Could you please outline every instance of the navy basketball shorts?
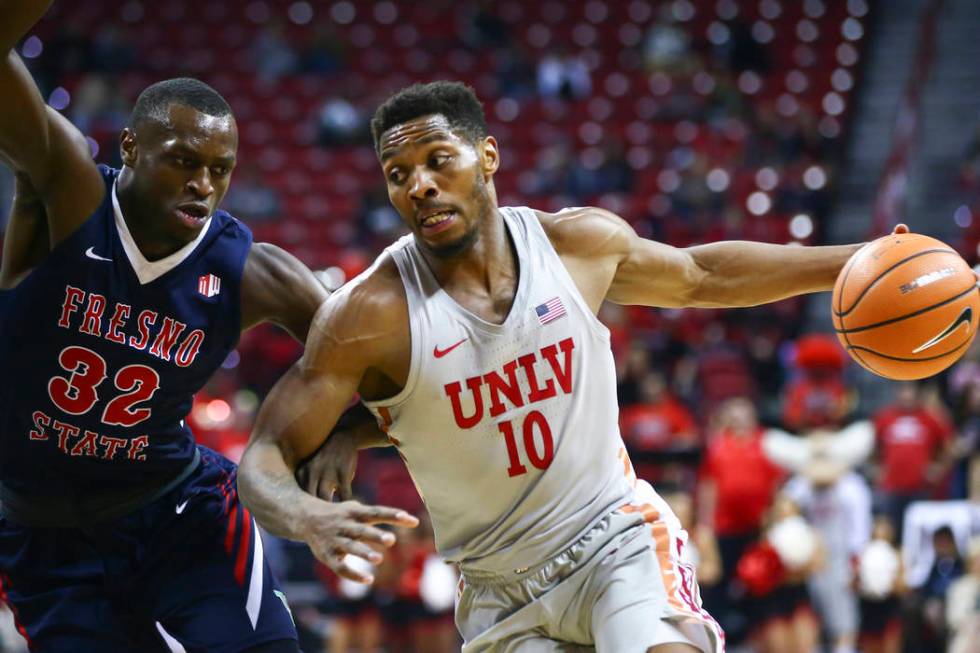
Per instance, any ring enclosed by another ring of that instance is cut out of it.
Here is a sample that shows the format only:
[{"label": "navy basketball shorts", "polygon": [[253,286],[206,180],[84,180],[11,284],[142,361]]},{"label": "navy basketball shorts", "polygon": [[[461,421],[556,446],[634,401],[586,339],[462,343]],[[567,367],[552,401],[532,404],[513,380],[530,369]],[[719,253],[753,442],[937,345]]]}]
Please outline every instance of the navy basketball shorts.
[{"label": "navy basketball shorts", "polygon": [[201,463],[188,479],[172,491],[132,514],[92,528],[25,528],[0,517],[0,597],[12,607],[19,630],[33,651],[41,653],[162,653],[180,651],[188,653],[238,653],[271,641],[298,639],[286,601],[264,557],[261,538],[253,519],[237,497],[235,464],[201,446]]}]

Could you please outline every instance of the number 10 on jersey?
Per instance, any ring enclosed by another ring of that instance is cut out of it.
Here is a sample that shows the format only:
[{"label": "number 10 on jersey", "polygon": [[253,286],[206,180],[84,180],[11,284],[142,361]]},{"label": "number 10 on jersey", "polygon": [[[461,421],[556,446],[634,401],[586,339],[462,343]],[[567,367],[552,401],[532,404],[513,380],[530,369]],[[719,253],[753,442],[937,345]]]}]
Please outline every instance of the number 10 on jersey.
[{"label": "number 10 on jersey", "polygon": [[527,467],[521,462],[524,458],[539,470],[546,470],[550,465],[554,456],[554,444],[551,430],[546,418],[540,411],[532,410],[524,418],[522,429],[522,440],[524,455],[522,456],[515,431],[511,420],[500,422],[498,428],[504,436],[509,459],[508,476],[513,477],[527,473]]}]

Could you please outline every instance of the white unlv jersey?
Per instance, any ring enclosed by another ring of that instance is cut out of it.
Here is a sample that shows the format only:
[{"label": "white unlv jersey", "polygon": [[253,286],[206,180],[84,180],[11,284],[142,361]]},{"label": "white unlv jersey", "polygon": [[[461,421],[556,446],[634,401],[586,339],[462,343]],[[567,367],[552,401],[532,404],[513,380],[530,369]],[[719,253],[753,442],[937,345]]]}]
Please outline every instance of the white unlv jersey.
[{"label": "white unlv jersey", "polygon": [[439,285],[410,234],[387,249],[396,262],[407,293],[412,343],[411,365],[406,386],[398,395],[383,401],[367,402],[399,449],[431,515],[438,548],[447,559],[491,572],[531,566],[554,556],[610,511],[632,500],[634,478],[619,432],[615,372],[608,331],[588,308],[531,209],[501,207],[500,212],[512,238],[519,262],[519,282],[511,311],[502,325],[491,324],[458,305]]}]

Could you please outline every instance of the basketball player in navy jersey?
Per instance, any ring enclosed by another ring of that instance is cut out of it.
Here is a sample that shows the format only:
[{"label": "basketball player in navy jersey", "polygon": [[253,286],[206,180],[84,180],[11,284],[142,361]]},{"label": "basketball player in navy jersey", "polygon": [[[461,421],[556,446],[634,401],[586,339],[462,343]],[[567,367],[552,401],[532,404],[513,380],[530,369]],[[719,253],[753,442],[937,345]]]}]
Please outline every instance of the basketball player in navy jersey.
[{"label": "basketball player in navy jersey", "polygon": [[[498,207],[493,179],[501,157],[474,92],[460,83],[440,82],[406,88],[387,100],[376,112],[371,128],[391,201],[412,233],[387,249],[367,271],[330,297],[317,313],[303,358],[279,381],[262,406],[238,479],[243,499],[264,527],[288,537],[304,539],[300,525],[320,500],[302,491],[293,477],[296,464],[318,447],[350,397],[357,391],[404,458],[431,515],[439,550],[463,570],[455,617],[465,641],[463,653],[597,650],[603,653],[675,653],[723,650],[723,635],[701,606],[693,571],[681,555],[686,537],[666,503],[645,483],[636,481],[618,430],[615,374],[607,330],[595,317],[603,301],[665,307],[731,307],[755,305],[805,293],[829,290],[843,265],[859,246],[795,247],[749,242],[723,242],[681,249],[640,238],[624,220],[600,208],[574,208],[551,214],[523,207]],[[312,551],[337,571],[349,573],[344,557],[310,540]]]},{"label": "basketball player in navy jersey", "polygon": [[[0,364],[7,378],[0,386],[0,597],[9,604],[32,651],[56,653],[120,653],[170,651],[277,653],[299,651],[287,604],[265,560],[257,527],[237,497],[235,465],[196,444],[184,421],[193,397],[236,344],[241,331],[266,320],[277,323],[302,340],[326,291],[298,260],[273,245],[253,243],[249,229],[218,208],[236,163],[237,129],[230,108],[216,91],[196,80],[180,79],[156,83],[141,94],[121,138],[122,171],[94,165],[82,134],[46,105],[12,46],[46,10],[48,2],[11,1],[0,4],[0,159],[16,171],[19,186],[0,273]],[[414,519],[394,509],[322,501],[301,527],[324,546],[373,558],[394,538],[369,524],[380,522],[414,525]]]}]

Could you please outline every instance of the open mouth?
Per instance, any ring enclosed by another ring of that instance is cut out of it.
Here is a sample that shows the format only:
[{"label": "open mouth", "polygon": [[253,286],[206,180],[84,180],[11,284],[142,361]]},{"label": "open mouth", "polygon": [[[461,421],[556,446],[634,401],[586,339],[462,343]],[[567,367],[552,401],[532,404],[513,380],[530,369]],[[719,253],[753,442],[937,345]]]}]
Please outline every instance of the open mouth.
[{"label": "open mouth", "polygon": [[424,233],[431,234],[437,233],[450,227],[453,223],[458,214],[450,208],[446,210],[437,212],[428,215],[421,220],[421,226]]},{"label": "open mouth", "polygon": [[197,227],[203,224],[208,217],[209,213],[208,207],[203,204],[190,203],[181,205],[175,210],[178,215],[188,226]]}]

